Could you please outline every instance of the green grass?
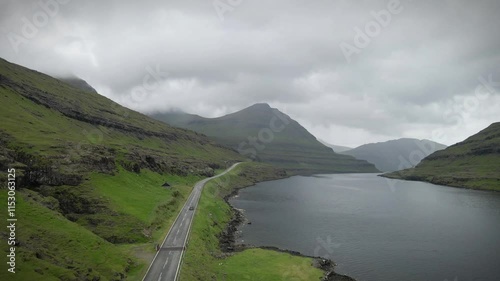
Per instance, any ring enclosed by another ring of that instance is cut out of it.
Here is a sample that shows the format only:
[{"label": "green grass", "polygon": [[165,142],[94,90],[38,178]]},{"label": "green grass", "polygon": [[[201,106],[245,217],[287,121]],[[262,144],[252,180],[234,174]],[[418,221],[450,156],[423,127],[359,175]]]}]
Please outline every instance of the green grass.
[{"label": "green grass", "polygon": [[[48,209],[40,204],[41,197],[34,192],[27,190],[17,193],[16,215],[18,220],[16,235],[20,244],[17,248],[16,274],[10,274],[5,270],[0,270],[0,280],[74,280],[78,278],[88,280],[98,276],[103,280],[116,280],[120,275],[125,273],[126,269],[129,265],[129,260],[120,249],[77,224],[69,221],[57,212]],[[0,191],[0,201],[7,202],[5,189]],[[7,252],[6,243],[2,243],[2,254]],[[6,265],[6,256],[2,255],[3,264]],[[2,212],[2,222],[6,219],[5,212]]]},{"label": "green grass", "polygon": [[[19,220],[18,237],[21,242],[18,267],[19,271],[12,280],[73,280],[80,278],[86,279],[96,275],[103,280],[116,280],[127,277],[127,280],[140,280],[155,253],[154,245],[161,242],[191,191],[194,183],[201,178],[197,176],[182,177],[175,175],[162,175],[146,170],[137,174],[120,169],[115,175],[93,173],[85,187],[81,187],[85,192],[78,195],[80,199],[104,198],[109,201],[109,211],[118,213],[104,213],[85,215],[75,222],[71,222],[57,211],[47,208],[47,204],[58,201],[49,196],[43,196],[35,191],[24,189],[18,195],[17,215]],[[112,235],[135,239],[137,234],[130,230],[138,228],[151,229],[151,237],[134,243],[112,244],[101,237]],[[96,229],[86,226],[81,220],[101,218],[113,224],[108,228],[101,226]],[[0,200],[6,202],[6,190],[1,189]],[[162,186],[166,181],[171,185],[168,189]],[[76,193],[79,187],[68,187]],[[2,249],[6,252],[6,243],[2,243]],[[0,275],[0,280],[11,280],[4,278]],[[2,236],[7,234],[2,229]],[[5,221],[5,213],[1,219]]]},{"label": "green grass", "polygon": [[[154,210],[164,204],[168,204],[172,199],[179,198],[187,198],[193,186],[201,177],[195,176],[183,177],[176,175],[163,175],[147,170],[142,170],[140,174],[133,173],[120,168],[118,173],[114,175],[95,173],[91,175],[90,182],[96,189],[102,195],[110,198],[111,206],[115,209],[138,218],[145,223],[151,223],[158,217]],[[161,187],[165,183],[169,183],[171,187]]]},{"label": "green grass", "polygon": [[[154,254],[154,245],[163,238],[192,188],[192,184],[212,169],[223,167],[227,161],[236,161],[244,159],[234,151],[221,147],[202,135],[189,131],[171,127],[137,112],[125,108],[98,94],[78,89],[51,77],[0,59],[0,104],[7,105],[0,113],[0,167],[16,166],[18,174],[18,181],[23,183],[23,194],[37,199],[22,201],[19,208],[24,220],[19,231],[22,243],[19,247],[24,260],[19,263],[20,274],[15,277],[24,280],[85,280],[99,277],[103,280],[139,280]],[[82,182],[58,181],[62,179],[82,179]],[[0,183],[5,182],[5,169],[0,174]],[[169,190],[160,185],[168,181],[172,186]],[[4,237],[7,233],[5,229],[0,229],[0,236]],[[96,243],[101,243],[103,249],[97,249]],[[24,177],[28,172],[32,173],[30,177]]]},{"label": "green grass", "polygon": [[[471,163],[471,165],[454,165],[455,163],[449,163],[438,166],[434,163],[423,166],[385,174],[383,176],[390,178],[423,181],[441,185],[473,189],[495,191],[500,191],[500,176],[494,166],[490,164],[482,165],[476,165]],[[488,163],[500,162],[500,158]]]},{"label": "green grass", "polygon": [[217,270],[216,276],[218,276],[217,280],[243,280],[253,281],[268,280],[319,280],[325,274],[322,270],[312,267],[313,258],[308,258],[296,256],[289,254],[269,250],[257,249],[249,249],[225,259],[215,266]]},{"label": "green grass", "polygon": [[435,152],[426,158],[414,168],[386,174],[384,176],[392,178],[423,181],[444,185],[474,189],[500,191],[500,174],[498,169],[500,161],[500,123],[493,123],[489,127],[461,142],[440,151]]},{"label": "green grass", "polygon": [[219,179],[208,182],[203,190],[193,223],[187,250],[184,257],[181,275],[181,281],[202,280],[259,280],[263,281],[270,280],[318,280],[324,275],[323,271],[311,265],[313,259],[304,257],[293,256],[289,254],[270,250],[256,249],[250,249],[228,256],[219,249],[218,235],[223,231],[233,215],[231,208],[222,198],[234,189],[254,184],[257,181],[280,177],[273,169],[268,166],[251,163],[244,163],[239,166],[229,173]]}]

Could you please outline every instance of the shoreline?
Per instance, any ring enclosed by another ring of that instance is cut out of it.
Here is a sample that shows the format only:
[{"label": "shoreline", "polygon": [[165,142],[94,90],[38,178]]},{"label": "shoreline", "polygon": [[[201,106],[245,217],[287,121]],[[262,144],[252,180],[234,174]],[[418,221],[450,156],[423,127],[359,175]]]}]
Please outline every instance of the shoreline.
[{"label": "shoreline", "polygon": [[[356,281],[354,278],[334,272],[336,264],[333,260],[320,257],[309,256],[296,251],[284,249],[272,246],[257,246],[246,244],[236,244],[237,233],[240,226],[244,224],[247,219],[242,212],[229,203],[229,200],[237,195],[241,189],[247,188],[256,185],[252,185],[236,188],[223,198],[225,202],[229,205],[233,213],[231,219],[222,233],[218,236],[219,243],[219,247],[223,253],[229,254],[243,251],[247,249],[257,248],[286,253],[296,256],[314,259],[313,266],[322,270],[325,271],[322,281]],[[282,177],[266,181],[280,180],[288,178],[296,175],[289,175]]]},{"label": "shoreline", "polygon": [[461,185],[456,185],[444,183],[437,181],[426,180],[426,179],[408,177],[398,176],[392,174],[397,172],[392,172],[384,173],[377,175],[379,177],[396,180],[419,182],[427,183],[439,186],[443,186],[448,187],[459,189],[469,190],[485,192],[500,192],[500,190],[490,189],[474,188],[469,186]]}]

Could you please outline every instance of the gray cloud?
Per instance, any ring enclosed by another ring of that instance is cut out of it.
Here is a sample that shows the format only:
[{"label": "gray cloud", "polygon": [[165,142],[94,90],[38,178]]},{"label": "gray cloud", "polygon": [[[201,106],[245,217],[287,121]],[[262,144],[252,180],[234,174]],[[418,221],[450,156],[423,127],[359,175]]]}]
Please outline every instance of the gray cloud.
[{"label": "gray cloud", "polygon": [[[339,47],[341,43],[354,44],[355,28],[363,30],[374,20],[373,14],[386,9],[391,1],[249,1],[243,0],[220,18],[211,1],[68,1],[64,4],[57,4],[57,10],[37,31],[35,35],[20,44],[16,53],[11,42],[13,34],[23,36],[24,18],[33,23],[37,14],[45,11],[39,3],[60,3],[55,0],[22,1],[8,0],[0,3],[0,55],[10,61],[54,75],[74,74],[86,80],[100,92],[118,102],[142,112],[163,111],[175,108],[211,117],[235,111],[257,102],[267,102],[302,122],[315,135],[332,143],[352,146],[399,137],[429,138],[449,144],[459,141],[499,119],[500,87],[486,97],[475,94],[479,83],[478,77],[492,75],[493,81],[500,81],[500,39],[498,35],[500,3],[496,1],[419,1],[401,0],[402,12],[392,15],[389,23],[348,61]],[[162,75],[155,85],[139,96],[133,93],[141,88],[151,69],[158,69]]]}]

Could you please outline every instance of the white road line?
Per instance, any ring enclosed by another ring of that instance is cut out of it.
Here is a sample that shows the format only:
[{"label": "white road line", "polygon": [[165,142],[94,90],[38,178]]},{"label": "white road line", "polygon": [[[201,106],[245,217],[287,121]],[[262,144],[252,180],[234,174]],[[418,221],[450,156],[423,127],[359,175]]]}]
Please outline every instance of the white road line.
[{"label": "white road line", "polygon": [[[161,245],[163,247],[166,243],[169,236],[177,223],[180,216],[184,212],[183,218],[187,216],[187,209],[189,205],[197,206],[199,199],[200,201],[202,187],[210,180],[224,175],[241,163],[236,163],[222,173],[216,176],[211,177],[201,181],[196,184],[193,191],[184,204],[181,210],[178,214],[173,224],[167,233]],[[168,252],[168,256],[174,255],[174,259],[176,259],[176,255],[179,255],[177,266],[173,280],[177,280],[178,275],[179,275],[183,257],[189,236],[191,228],[191,221],[194,216],[194,212],[191,212],[191,214],[186,225],[188,226],[186,234],[184,238],[183,249],[179,252]],[[157,251],[144,276],[142,280],[144,281],[148,275],[160,251]],[[176,243],[180,229],[178,229],[177,233],[174,237],[173,242],[174,245]],[[161,271],[159,276],[158,281],[161,281],[162,273]],[[181,226],[184,221],[184,219],[182,219]]]},{"label": "white road line", "polygon": [[167,264],[169,260],[169,258],[167,258],[163,266],[163,270]]}]

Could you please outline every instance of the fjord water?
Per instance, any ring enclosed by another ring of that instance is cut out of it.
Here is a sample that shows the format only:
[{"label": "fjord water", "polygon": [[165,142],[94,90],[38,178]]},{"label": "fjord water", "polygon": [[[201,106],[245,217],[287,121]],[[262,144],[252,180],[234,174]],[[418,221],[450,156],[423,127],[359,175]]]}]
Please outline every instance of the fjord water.
[{"label": "fjord water", "polygon": [[307,177],[298,176],[281,180],[266,182],[241,190],[238,196],[229,201],[234,207],[244,210],[245,215],[252,224],[242,226],[239,242],[260,246],[271,246],[298,251],[306,255],[319,256],[333,259],[338,265],[335,271],[354,277],[359,281],[368,280],[384,281],[397,280],[475,281],[500,280],[500,193],[461,189],[418,182],[385,179],[372,174],[336,174]]}]

